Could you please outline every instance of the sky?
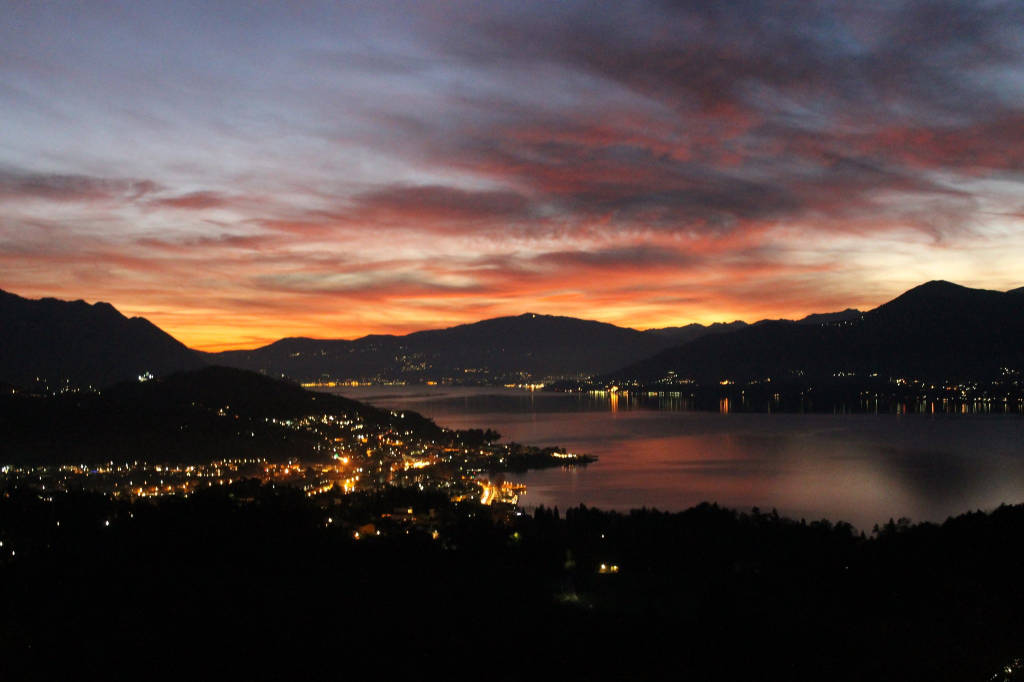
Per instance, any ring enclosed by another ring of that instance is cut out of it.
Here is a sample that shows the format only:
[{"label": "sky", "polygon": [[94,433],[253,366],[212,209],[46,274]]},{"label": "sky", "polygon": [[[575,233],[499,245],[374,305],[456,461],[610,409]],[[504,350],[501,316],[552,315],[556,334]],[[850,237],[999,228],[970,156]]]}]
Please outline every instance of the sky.
[{"label": "sky", "polygon": [[144,316],[188,345],[205,350],[255,347],[285,336],[352,338],[369,333],[400,333],[528,312],[575,316],[639,328],[807,315],[852,307],[869,309],[931,278],[1002,291],[1024,285],[1024,8],[1020,1],[577,2],[573,0],[460,2],[56,2],[5,0],[0,17],[0,288],[22,296],[109,301],[125,314]]}]

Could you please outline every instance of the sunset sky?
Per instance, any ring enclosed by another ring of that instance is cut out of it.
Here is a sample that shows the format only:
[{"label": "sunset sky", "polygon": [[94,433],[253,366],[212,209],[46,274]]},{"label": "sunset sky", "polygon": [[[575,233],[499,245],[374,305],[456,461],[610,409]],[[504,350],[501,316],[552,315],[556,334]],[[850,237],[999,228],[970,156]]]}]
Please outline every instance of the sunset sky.
[{"label": "sunset sky", "polygon": [[50,3],[9,0],[0,14],[0,288],[24,296],[109,301],[127,315],[143,315],[187,344],[205,350],[257,346],[287,335],[350,338],[368,333],[401,333],[528,311],[595,319],[638,328],[724,320],[798,316],[850,307],[870,308],[930,278],[1001,290],[1024,284],[1024,2],[805,2],[342,2],[249,3],[209,2]]}]

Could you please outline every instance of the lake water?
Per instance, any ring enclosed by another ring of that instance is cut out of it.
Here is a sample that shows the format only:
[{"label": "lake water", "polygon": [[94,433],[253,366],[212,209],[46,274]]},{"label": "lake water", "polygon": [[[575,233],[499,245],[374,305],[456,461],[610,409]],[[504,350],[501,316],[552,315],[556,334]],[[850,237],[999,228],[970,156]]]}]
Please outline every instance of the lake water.
[{"label": "lake water", "polygon": [[994,508],[1001,503],[1024,503],[1024,415],[852,414],[843,415],[686,412],[680,402],[667,399],[639,402],[587,394],[566,394],[491,388],[433,387],[341,387],[337,393],[390,409],[412,409],[450,428],[495,428],[505,439],[532,445],[555,445],[600,456],[598,462],[584,468],[533,471],[511,477],[527,484],[524,507],[585,505],[622,510],[644,506],[678,511],[707,500],[746,511],[755,506],[794,518],[844,520],[865,531],[891,518],[938,521],[969,510]]}]

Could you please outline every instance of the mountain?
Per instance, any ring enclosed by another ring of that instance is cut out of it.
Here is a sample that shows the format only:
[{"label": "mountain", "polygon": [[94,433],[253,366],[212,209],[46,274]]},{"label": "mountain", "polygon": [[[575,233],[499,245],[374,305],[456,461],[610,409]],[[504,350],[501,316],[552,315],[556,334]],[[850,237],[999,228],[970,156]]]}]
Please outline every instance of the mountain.
[{"label": "mountain", "polygon": [[648,356],[677,343],[670,335],[659,335],[588,320],[528,313],[514,317],[501,317],[439,330],[421,331],[404,336],[374,335],[350,341],[286,338],[256,350],[223,352],[205,355],[211,362],[304,380],[327,378],[342,380],[362,379],[419,381],[446,379],[469,383],[529,381],[555,376],[588,376],[606,372],[640,357]]},{"label": "mountain", "polygon": [[440,438],[443,430],[417,413],[405,412],[399,415],[338,396],[306,391],[299,386],[246,371],[222,367],[207,367],[142,382],[135,380],[114,385],[98,393],[88,392],[41,396],[0,393],[0,461],[7,463],[90,463],[111,461],[200,462],[229,458],[267,457],[274,460],[311,457],[320,439],[308,428],[287,428],[281,421],[315,415],[343,415],[360,420],[369,427],[392,427],[428,438]]},{"label": "mountain", "polygon": [[67,385],[74,387],[103,386],[137,377],[146,372],[158,375],[199,367],[205,364],[200,356],[142,317],[127,318],[108,303],[87,304],[83,301],[63,301],[51,298],[29,300],[0,290],[0,381],[22,386],[36,386],[42,382],[52,390]]},{"label": "mountain", "polygon": [[[753,323],[737,320],[729,323],[713,323],[707,326],[694,323],[685,326],[649,329],[645,333],[673,340],[675,345],[681,345],[705,336],[730,332],[771,322],[794,322],[789,320],[762,320]],[[811,314],[795,322],[796,324],[815,325],[845,324],[860,318],[862,314],[859,310],[849,308],[839,312]]]},{"label": "mountain", "polygon": [[[72,399],[82,405],[94,400],[117,412],[131,410],[156,414],[183,411],[192,408],[215,412],[225,407],[233,415],[240,415],[254,419],[299,417],[312,414],[335,413],[357,414],[375,424],[396,422],[391,413],[341,396],[308,391],[293,383],[271,378],[254,372],[221,366],[206,366],[196,370],[181,372],[146,382],[131,381],[118,384],[103,391],[100,397],[84,396]],[[402,424],[407,426],[413,422],[406,420]]]},{"label": "mountain", "polygon": [[811,325],[830,325],[851,323],[861,318],[863,313],[856,309],[848,308],[842,311],[831,313],[811,314],[797,321],[798,324]]},{"label": "mountain", "polygon": [[[531,313],[404,335],[372,335],[353,340],[286,338],[254,350],[202,353],[189,349],[142,317],[126,318],[108,303],[87,304],[83,301],[31,300],[0,291],[0,326],[5,332],[0,338],[0,384],[56,390],[66,387],[102,387],[150,373],[159,376],[214,363],[303,381],[344,380],[448,381],[473,384],[524,382],[598,375],[704,336],[721,334],[749,326],[744,322],[698,324],[641,331],[593,321]],[[844,316],[854,310],[804,319]]]},{"label": "mountain", "polygon": [[1024,297],[1017,293],[972,289],[942,281],[932,281],[910,290],[897,298],[862,315],[846,317],[841,323],[811,324],[781,321],[764,322],[726,334],[705,336],[609,374],[610,380],[650,383],[688,379],[702,384],[728,380],[743,382],[771,377],[776,380],[797,376],[820,379],[846,374],[926,378],[937,380],[999,377],[1005,368],[1024,370]]},{"label": "mountain", "polygon": [[746,322],[737,320],[729,323],[713,323],[706,326],[695,323],[683,326],[651,329],[644,333],[673,340],[675,344],[683,344],[705,335],[733,331],[749,326]]},{"label": "mountain", "polygon": [[[353,340],[322,340],[306,338],[286,338],[258,349],[204,354],[209,362],[304,381],[328,380],[345,381],[353,380],[422,382],[430,380],[472,384],[511,383],[596,376],[635,361],[700,338],[735,331],[749,326],[743,321],[651,329],[642,332],[605,323],[565,317],[528,313],[513,317],[501,317],[444,329],[416,332],[405,336],[373,335]],[[859,318],[860,312],[850,309],[842,312],[807,316],[798,324],[825,325]]]}]

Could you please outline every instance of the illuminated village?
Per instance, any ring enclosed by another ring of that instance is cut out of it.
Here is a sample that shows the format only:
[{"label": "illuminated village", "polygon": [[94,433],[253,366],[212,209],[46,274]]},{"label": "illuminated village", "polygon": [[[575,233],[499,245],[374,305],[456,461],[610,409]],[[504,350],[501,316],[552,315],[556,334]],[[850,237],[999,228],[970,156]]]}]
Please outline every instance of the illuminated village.
[{"label": "illuminated village", "polygon": [[[522,484],[504,480],[502,471],[551,466],[571,466],[589,463],[595,458],[551,448],[541,449],[510,443],[483,442],[476,444],[442,443],[418,436],[412,428],[401,432],[389,426],[368,424],[360,415],[313,415],[298,419],[266,419],[273,425],[316,435],[315,449],[308,460],[272,461],[264,457],[222,459],[204,463],[163,464],[137,460],[129,462],[110,461],[96,465],[85,464],[2,466],[0,476],[3,487],[28,486],[37,488],[44,499],[56,492],[80,491],[99,492],[112,498],[136,500],[174,495],[186,497],[206,488],[229,486],[245,480],[257,480],[264,484],[299,488],[310,498],[317,498],[323,507],[345,504],[345,496],[355,492],[375,492],[392,486],[444,493],[452,502],[473,501],[511,514],[527,488]],[[230,408],[217,412],[221,417],[230,418]]]}]

